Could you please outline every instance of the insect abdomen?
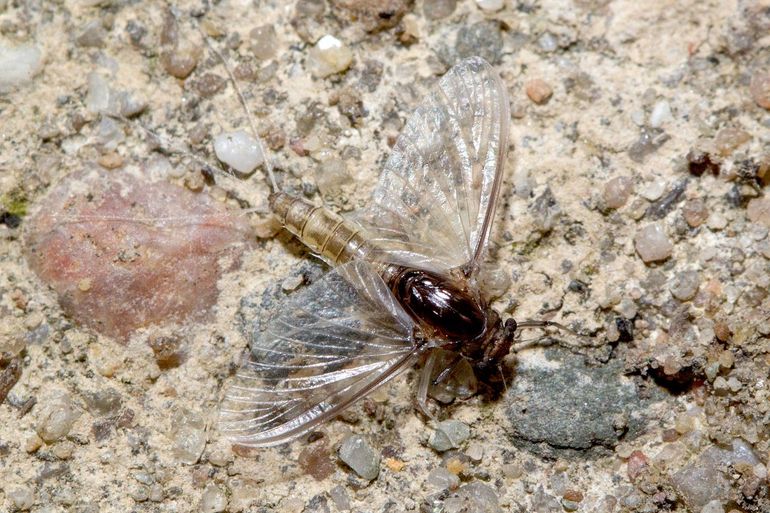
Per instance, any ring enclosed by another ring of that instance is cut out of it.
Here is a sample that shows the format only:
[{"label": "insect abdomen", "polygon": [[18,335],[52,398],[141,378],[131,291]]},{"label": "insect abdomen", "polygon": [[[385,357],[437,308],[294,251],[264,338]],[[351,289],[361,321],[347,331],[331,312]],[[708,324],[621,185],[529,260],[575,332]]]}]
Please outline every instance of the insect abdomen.
[{"label": "insect abdomen", "polygon": [[270,206],[285,228],[297,237],[312,251],[331,264],[337,265],[356,258],[364,258],[368,252],[368,246],[360,228],[356,224],[325,208],[316,206],[304,199],[291,196],[283,192],[272,194],[269,199]]}]

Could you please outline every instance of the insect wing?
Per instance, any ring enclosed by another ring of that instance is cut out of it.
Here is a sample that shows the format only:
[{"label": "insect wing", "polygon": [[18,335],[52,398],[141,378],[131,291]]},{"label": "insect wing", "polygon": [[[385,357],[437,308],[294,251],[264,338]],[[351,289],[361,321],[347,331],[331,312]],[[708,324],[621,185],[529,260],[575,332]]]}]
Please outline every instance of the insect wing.
[{"label": "insect wing", "polygon": [[493,218],[500,185],[508,138],[509,105],[504,85],[494,69],[480,57],[471,57],[451,68],[418,107],[404,127],[382,172],[370,205],[357,219],[367,230],[372,240],[385,254],[383,259],[395,263],[439,271],[481,261]]},{"label": "insect wing", "polygon": [[282,443],[305,433],[320,423],[340,413],[344,408],[408,367],[416,356],[418,348],[412,342],[414,323],[397,302],[381,278],[367,262],[353,261],[335,268],[317,282],[293,296],[282,306],[283,310],[269,322],[266,330],[253,345],[235,380],[226,393],[220,416],[220,426],[223,432],[236,443],[249,446],[268,446]]}]

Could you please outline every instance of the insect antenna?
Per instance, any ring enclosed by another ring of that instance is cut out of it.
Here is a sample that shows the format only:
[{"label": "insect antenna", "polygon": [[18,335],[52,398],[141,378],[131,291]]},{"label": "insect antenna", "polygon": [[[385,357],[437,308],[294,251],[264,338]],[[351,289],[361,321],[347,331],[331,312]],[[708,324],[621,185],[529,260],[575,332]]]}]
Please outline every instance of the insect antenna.
[{"label": "insect antenna", "polygon": [[246,114],[250,127],[253,136],[257,142],[258,148],[264,159],[264,167],[273,193],[280,192],[274,173],[272,165],[265,150],[261,137],[259,136],[254,118],[248,106],[244,95],[229,63],[224,56],[214,45],[209,37],[203,30],[199,24],[196,24],[197,28],[209,49],[218,58],[225,70],[230,80],[242,106]]},{"label": "insect antenna", "polygon": [[[582,340],[587,343],[581,345],[577,345],[556,341],[557,344],[572,349],[576,347],[598,347],[595,337],[590,337],[579,333],[564,325],[554,321],[542,320],[530,320],[515,323],[517,331],[521,328],[527,329],[530,328],[542,328],[540,329],[553,328],[566,332],[575,337]],[[552,345],[554,342],[543,343],[544,337],[540,337],[528,340],[521,341],[511,347],[516,352],[532,347]],[[545,340],[553,341],[554,340],[546,336]]]}]

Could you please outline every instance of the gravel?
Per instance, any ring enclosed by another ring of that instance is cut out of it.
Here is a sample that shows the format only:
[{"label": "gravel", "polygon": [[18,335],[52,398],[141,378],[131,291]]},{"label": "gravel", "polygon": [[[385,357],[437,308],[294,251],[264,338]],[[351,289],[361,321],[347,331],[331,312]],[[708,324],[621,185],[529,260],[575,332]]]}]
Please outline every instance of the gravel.
[{"label": "gravel", "polygon": [[356,474],[362,478],[370,481],[376,478],[379,473],[380,455],[369,443],[365,438],[359,435],[350,435],[343,440],[339,449],[339,456],[341,460],[353,470]]}]

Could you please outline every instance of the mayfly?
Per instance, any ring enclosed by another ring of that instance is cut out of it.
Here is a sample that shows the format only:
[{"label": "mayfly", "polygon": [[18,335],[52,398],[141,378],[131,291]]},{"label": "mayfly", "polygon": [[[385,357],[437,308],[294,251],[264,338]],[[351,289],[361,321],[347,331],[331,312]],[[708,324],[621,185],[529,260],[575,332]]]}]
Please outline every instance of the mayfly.
[{"label": "mayfly", "polygon": [[409,118],[382,171],[369,205],[350,219],[274,188],[268,202],[285,228],[334,268],[319,280],[290,297],[255,340],[223,402],[220,417],[220,429],[235,443],[253,447],[277,445],[303,435],[398,375],[424,355],[426,359],[418,387],[418,404],[425,405],[430,384],[447,376],[447,370],[432,378],[440,349],[456,354],[453,364],[466,361],[479,376],[489,375],[511,350],[517,328],[556,325],[547,321],[505,321],[491,308],[480,285],[480,272],[499,196],[508,141],[509,103],[503,81],[484,59],[473,56],[455,65],[446,73]]}]

